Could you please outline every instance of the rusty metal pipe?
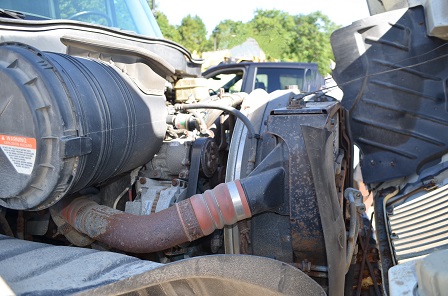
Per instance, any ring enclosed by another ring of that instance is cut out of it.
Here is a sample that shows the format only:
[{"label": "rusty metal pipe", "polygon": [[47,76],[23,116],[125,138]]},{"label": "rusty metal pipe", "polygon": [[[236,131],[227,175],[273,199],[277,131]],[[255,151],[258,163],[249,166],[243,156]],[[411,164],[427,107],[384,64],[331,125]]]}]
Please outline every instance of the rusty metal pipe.
[{"label": "rusty metal pipe", "polygon": [[283,201],[283,191],[284,169],[276,168],[243,179],[220,184],[211,190],[207,190],[202,194],[197,194],[166,209],[146,216],[138,216],[119,211],[99,204],[86,198],[77,198],[70,202],[60,201],[52,210],[78,231],[119,250],[135,253],[150,253],[167,249],[186,242],[192,241],[210,234],[217,229],[221,229],[226,225],[232,225],[239,221],[249,218],[253,215],[278,207]]},{"label": "rusty metal pipe", "polygon": [[246,195],[239,180],[231,182],[221,184],[213,189],[184,200],[171,207],[148,216],[138,216],[122,212],[96,203],[86,198],[75,199],[71,202],[60,202],[56,207],[59,215],[77,230],[114,248],[133,253],[149,253],[164,250],[182,243],[195,240],[212,233],[215,229],[222,228],[226,225],[232,225],[238,221],[251,217],[251,212]]}]

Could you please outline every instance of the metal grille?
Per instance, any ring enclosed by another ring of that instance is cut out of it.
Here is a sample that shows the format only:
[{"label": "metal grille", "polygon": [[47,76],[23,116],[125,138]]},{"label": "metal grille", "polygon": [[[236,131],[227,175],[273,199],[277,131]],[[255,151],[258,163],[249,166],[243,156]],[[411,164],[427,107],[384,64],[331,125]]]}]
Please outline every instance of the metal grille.
[{"label": "metal grille", "polygon": [[393,210],[393,214],[389,214],[390,236],[392,246],[395,252],[395,257],[398,263],[402,263],[407,261],[433,252],[437,250],[448,249],[448,185],[425,194],[411,201],[398,206]]}]

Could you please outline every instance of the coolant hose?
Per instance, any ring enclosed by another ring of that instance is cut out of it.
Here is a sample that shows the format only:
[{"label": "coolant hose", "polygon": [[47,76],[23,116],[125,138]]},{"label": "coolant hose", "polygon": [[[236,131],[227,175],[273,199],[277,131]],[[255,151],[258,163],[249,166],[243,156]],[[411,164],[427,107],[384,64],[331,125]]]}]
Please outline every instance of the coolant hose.
[{"label": "coolant hose", "polygon": [[207,103],[209,104],[194,103],[196,104],[177,104],[174,106],[176,110],[180,110],[201,109],[216,109],[220,110],[225,111],[232,114],[236,117],[242,121],[248,130],[248,137],[251,138],[259,138],[259,136],[256,132],[255,129],[250,121],[242,112],[237,109],[230,106],[227,106],[219,104],[213,104]]},{"label": "coolant hose", "polygon": [[[239,107],[248,95],[247,93],[241,92],[239,93],[224,93],[219,95],[220,99],[215,101],[216,100],[208,100],[206,99],[201,101],[201,104],[220,103],[218,104],[236,108],[238,105]],[[207,109],[207,115],[204,117],[207,119],[205,119],[207,126],[211,126],[215,121],[223,112],[223,110],[213,109]],[[212,98],[214,97],[209,97]]]},{"label": "coolant hose", "polygon": [[250,143],[248,164],[247,171],[248,175],[254,169],[256,160],[257,143],[257,139],[259,139],[260,135],[256,133],[255,129],[248,117],[247,117],[241,112],[237,109],[232,107],[219,104],[208,104],[197,103],[193,104],[177,104],[174,106],[176,110],[204,109],[215,109],[222,110],[228,112],[232,114],[236,117],[241,120],[246,127],[248,131],[248,137],[251,141]]},{"label": "coolant hose", "polygon": [[284,173],[283,169],[273,169],[255,176],[220,184],[213,189],[206,191],[202,194],[197,194],[166,209],[146,216],[139,216],[119,211],[97,203],[86,198],[77,198],[70,202],[62,201],[55,206],[56,210],[60,216],[78,231],[85,234],[94,239],[120,250],[133,253],[150,253],[164,250],[182,243],[192,241],[210,234],[217,229],[221,229],[226,225],[231,225],[241,220],[249,218],[253,215],[276,207],[283,203],[283,187]]}]

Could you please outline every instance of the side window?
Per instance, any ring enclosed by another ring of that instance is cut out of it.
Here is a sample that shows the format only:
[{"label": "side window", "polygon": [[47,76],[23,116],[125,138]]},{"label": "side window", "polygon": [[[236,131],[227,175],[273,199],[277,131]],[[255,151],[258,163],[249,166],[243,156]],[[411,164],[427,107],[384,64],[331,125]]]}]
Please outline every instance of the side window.
[{"label": "side window", "polygon": [[[301,90],[303,90],[304,84],[304,82],[303,69],[298,69],[293,73],[281,73],[279,77],[281,89],[285,89],[289,86],[296,86]],[[290,70],[292,69],[287,69]]]},{"label": "side window", "polygon": [[266,74],[261,73],[257,73],[255,80],[254,90],[255,89],[263,89],[267,91],[268,79],[268,75]]},{"label": "side window", "polygon": [[313,75],[312,70],[308,69],[307,69],[305,73],[305,83],[302,91],[306,92],[310,92],[311,90],[311,85],[312,85],[314,80],[312,76],[314,76],[316,75]]},{"label": "side window", "polygon": [[293,85],[297,85],[300,90],[302,90],[304,83],[304,69],[296,68],[258,68],[257,71],[254,89],[259,88],[263,88],[269,93],[280,89],[284,89],[289,86]]},{"label": "side window", "polygon": [[244,71],[240,70],[234,71],[236,72],[228,71],[221,73],[217,74],[209,78],[208,79],[208,86],[210,91],[214,93],[218,93],[220,88],[223,88],[225,92],[235,93],[242,91],[242,86]]}]

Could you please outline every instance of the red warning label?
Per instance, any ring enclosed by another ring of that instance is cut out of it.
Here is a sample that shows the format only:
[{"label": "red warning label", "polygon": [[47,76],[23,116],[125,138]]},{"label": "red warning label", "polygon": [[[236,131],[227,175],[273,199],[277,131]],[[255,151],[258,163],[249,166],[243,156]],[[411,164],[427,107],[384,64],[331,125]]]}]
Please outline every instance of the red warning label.
[{"label": "red warning label", "polygon": [[26,174],[30,175],[33,169],[36,155],[36,139],[27,137],[7,135],[0,134],[0,148],[4,153],[7,157],[18,173]]},{"label": "red warning label", "polygon": [[35,138],[31,138],[16,136],[4,135],[0,135],[0,145],[4,145],[16,147],[27,148],[32,149],[36,149],[36,140]]}]

